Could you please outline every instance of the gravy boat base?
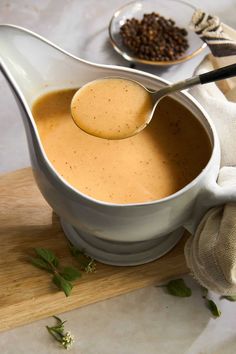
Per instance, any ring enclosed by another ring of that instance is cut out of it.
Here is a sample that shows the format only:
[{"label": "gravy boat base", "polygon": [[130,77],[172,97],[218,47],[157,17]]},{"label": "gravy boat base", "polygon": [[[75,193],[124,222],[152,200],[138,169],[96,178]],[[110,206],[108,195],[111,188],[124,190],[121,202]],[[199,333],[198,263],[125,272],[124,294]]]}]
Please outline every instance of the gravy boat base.
[{"label": "gravy boat base", "polygon": [[61,219],[61,225],[64,232],[69,241],[78,249],[85,250],[87,255],[100,262],[106,264],[118,266],[135,266],[151,262],[161,257],[170,251],[179,241],[182,237],[185,229],[180,228],[167,235],[150,240],[137,242],[120,242],[104,240],[90,234],[78,232],[75,227],[68,223],[63,219]]}]

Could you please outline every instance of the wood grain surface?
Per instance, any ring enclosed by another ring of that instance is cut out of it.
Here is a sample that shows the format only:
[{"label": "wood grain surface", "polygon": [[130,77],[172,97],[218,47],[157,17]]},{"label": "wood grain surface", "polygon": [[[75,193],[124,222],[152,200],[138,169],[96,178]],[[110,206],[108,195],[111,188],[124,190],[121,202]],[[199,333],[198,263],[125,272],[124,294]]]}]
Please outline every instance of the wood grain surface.
[{"label": "wood grain surface", "polygon": [[62,231],[58,218],[42,197],[33,178],[31,168],[26,168],[0,177],[0,294],[0,330],[5,330],[43,318],[70,310],[144,287],[163,283],[170,278],[178,276],[187,272],[183,253],[184,239],[170,252],[158,260],[141,266],[129,267],[118,267],[105,265],[97,263],[97,273],[86,274],[75,283],[71,296],[67,298],[52,283],[49,274],[32,266],[28,261],[28,257],[34,254],[33,247],[40,247],[51,248],[58,256],[62,265],[76,265],[76,260],[70,255],[65,237]]}]

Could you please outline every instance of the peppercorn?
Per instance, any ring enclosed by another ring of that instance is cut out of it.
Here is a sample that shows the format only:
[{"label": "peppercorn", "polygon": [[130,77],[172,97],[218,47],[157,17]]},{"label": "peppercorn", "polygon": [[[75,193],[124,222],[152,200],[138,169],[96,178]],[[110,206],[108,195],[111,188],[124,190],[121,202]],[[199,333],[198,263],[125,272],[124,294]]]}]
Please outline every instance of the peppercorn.
[{"label": "peppercorn", "polygon": [[125,23],[120,28],[120,33],[123,43],[130,51],[132,53],[139,58],[152,61],[171,61],[179,59],[189,47],[187,37],[186,39],[187,33],[186,29],[177,27],[172,19],[167,19],[161,16],[157,13],[153,12],[149,14],[144,14],[141,20],[135,18],[127,19]]}]

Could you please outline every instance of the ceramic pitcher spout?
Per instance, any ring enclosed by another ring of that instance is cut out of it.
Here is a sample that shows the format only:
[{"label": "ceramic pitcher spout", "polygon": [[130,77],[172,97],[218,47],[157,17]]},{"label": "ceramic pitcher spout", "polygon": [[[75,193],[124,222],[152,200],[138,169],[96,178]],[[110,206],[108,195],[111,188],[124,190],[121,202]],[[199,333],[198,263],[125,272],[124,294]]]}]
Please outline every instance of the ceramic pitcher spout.
[{"label": "ceramic pitcher spout", "polygon": [[[22,93],[28,105],[31,106],[36,97],[50,85],[50,89],[64,87],[68,85],[73,87],[78,84],[82,85],[88,81],[89,77],[80,77],[81,71],[86,70],[88,73],[93,65],[87,62],[74,57],[48,41],[32,32],[16,26],[10,25],[0,25],[0,61],[1,69],[8,80],[15,88]],[[75,66],[78,74],[75,78]]]},{"label": "ceramic pitcher spout", "polygon": [[98,74],[96,65],[82,60],[71,55],[45,39],[34,33],[18,26],[1,24],[0,27],[0,69],[7,80],[17,101],[23,120],[26,132],[32,164],[38,160],[42,164],[48,165],[47,158],[43,152],[35,123],[31,111],[32,104],[38,97],[49,91],[57,90],[65,88],[73,88],[84,85],[87,82],[96,78]]},{"label": "ceramic pitcher spout", "polygon": [[[35,153],[43,161],[45,156],[41,152],[41,147],[37,131],[31,112],[32,105],[35,99],[50,89],[50,90],[76,86],[75,67],[79,77],[80,72],[85,70],[89,71],[89,64],[86,64],[81,61],[70,56],[49,42],[37,35],[29,31],[16,26],[4,24],[0,26],[0,69],[7,80],[12,90],[18,104],[24,124],[28,140],[30,150],[31,160],[35,160]],[[82,85],[84,80],[79,80]]]}]

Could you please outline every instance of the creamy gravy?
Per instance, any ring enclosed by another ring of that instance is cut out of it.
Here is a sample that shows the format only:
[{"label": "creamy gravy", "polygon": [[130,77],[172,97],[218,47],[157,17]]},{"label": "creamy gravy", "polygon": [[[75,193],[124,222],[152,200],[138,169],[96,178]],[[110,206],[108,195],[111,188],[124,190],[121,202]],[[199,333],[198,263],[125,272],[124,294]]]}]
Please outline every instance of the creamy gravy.
[{"label": "creamy gravy", "polygon": [[187,109],[169,97],[163,99],[159,104],[154,117],[149,126],[136,136],[122,140],[106,140],[89,135],[78,128],[71,119],[70,108],[71,100],[76,90],[64,90],[47,94],[39,98],[34,104],[32,109],[34,118],[36,122],[43,147],[50,161],[61,176],[76,189],[98,200],[121,204],[143,202],[157,200],[170,195],[182,188],[196,177],[206,165],[211,155],[211,147],[208,136],[202,126]]},{"label": "creamy gravy", "polygon": [[149,93],[140,85],[130,80],[115,78],[104,79],[96,80],[89,83],[84,86],[77,91],[74,96],[71,103],[71,114],[76,124],[84,131],[95,136],[110,139],[122,139],[134,135],[142,127],[146,125],[152,111],[153,105],[152,99]]}]

